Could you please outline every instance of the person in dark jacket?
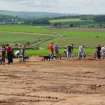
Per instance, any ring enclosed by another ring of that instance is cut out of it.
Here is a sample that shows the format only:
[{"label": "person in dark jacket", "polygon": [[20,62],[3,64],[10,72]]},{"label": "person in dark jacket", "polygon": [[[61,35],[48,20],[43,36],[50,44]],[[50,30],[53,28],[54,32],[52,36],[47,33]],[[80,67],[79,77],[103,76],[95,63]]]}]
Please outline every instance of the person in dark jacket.
[{"label": "person in dark jacket", "polygon": [[54,45],[54,48],[55,56],[59,56],[59,47],[56,43],[56,45]]},{"label": "person in dark jacket", "polygon": [[66,49],[67,53],[67,58],[71,58],[72,57],[73,47],[74,46],[71,45],[67,46],[67,51]]},{"label": "person in dark jacket", "polygon": [[7,45],[6,52],[7,50],[7,54],[8,64],[14,63],[13,62],[13,50],[11,46],[9,45]]},{"label": "person in dark jacket", "polygon": [[101,46],[99,44],[96,48],[96,57],[99,59],[101,59]]}]

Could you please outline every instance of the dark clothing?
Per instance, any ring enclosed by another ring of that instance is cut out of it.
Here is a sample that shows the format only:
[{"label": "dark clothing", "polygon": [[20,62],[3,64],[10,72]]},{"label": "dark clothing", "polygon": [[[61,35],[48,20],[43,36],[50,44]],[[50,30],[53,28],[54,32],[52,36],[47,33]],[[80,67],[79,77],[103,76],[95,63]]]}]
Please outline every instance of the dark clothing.
[{"label": "dark clothing", "polygon": [[71,46],[67,46],[67,52],[66,50],[67,55],[67,59],[68,58],[72,57],[72,53],[73,47]]},{"label": "dark clothing", "polygon": [[95,49],[97,49],[96,54],[97,54],[97,58],[100,59],[101,57],[101,47],[100,46]]},{"label": "dark clothing", "polygon": [[72,53],[73,47],[72,46],[68,46],[67,49],[68,52]]},{"label": "dark clothing", "polygon": [[55,56],[58,56],[59,54],[59,48],[56,44],[54,48],[55,54]]},{"label": "dark clothing", "polygon": [[13,54],[11,53],[7,53],[8,63],[8,64],[13,63]]},{"label": "dark clothing", "polygon": [[7,54],[8,64],[13,63],[13,49],[10,47],[8,47],[7,50]]}]

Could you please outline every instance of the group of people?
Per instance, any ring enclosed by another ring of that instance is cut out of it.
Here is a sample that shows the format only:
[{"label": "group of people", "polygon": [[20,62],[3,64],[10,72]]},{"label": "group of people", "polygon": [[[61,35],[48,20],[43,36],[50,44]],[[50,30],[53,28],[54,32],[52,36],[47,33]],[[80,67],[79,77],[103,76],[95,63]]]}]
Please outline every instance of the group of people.
[{"label": "group of people", "polygon": [[6,45],[2,45],[2,47],[0,49],[0,64],[5,64],[6,62],[6,58],[8,62],[8,64],[14,63],[13,62],[13,51],[12,47],[8,44]]},{"label": "group of people", "polygon": [[[98,45],[96,48],[95,54],[95,58],[98,59],[105,59],[105,46]],[[86,54],[84,46],[79,46],[79,50],[78,55],[79,55],[79,59],[87,57],[86,56]]]},{"label": "group of people", "polygon": [[[70,45],[65,48],[64,53],[68,60],[69,59],[73,57],[73,51],[74,47],[72,43],[71,45]],[[80,45],[78,49],[78,58],[81,59],[85,58],[86,56],[84,45]]]},{"label": "group of people", "polygon": [[49,55],[52,59],[53,57],[54,56],[59,56],[59,47],[56,43],[55,45],[52,41],[52,43],[49,43],[48,46]]},{"label": "group of people", "polygon": [[[51,43],[49,43],[48,46],[49,55],[50,57],[57,56],[59,57],[61,54],[59,52],[59,48],[60,48],[57,44]],[[64,56],[68,59],[72,58],[73,56],[73,51],[74,47],[72,43],[71,45],[68,45],[68,46],[64,48]],[[86,54],[85,53],[84,46],[80,45],[82,46],[79,46],[79,48],[78,55],[80,59],[85,57]]]},{"label": "group of people", "polygon": [[25,60],[25,47],[24,46],[20,46],[16,52],[14,54],[14,49],[8,44],[6,45],[2,45],[0,48],[0,64],[6,64],[4,63],[12,64],[13,63],[13,59],[16,57],[20,59],[19,60],[20,62],[24,62]]},{"label": "group of people", "polygon": [[[50,57],[55,56],[59,56],[60,55],[59,50],[60,47],[56,44],[52,43],[49,43],[48,45],[49,55]],[[105,46],[101,47],[101,45],[99,45],[96,47],[95,56],[97,59],[102,59],[100,58],[105,59]],[[72,43],[70,46],[69,44],[66,48],[65,46],[64,52],[64,56],[68,59],[72,58],[73,56],[73,52],[74,46]],[[78,58],[80,59],[84,59],[86,56],[85,46],[84,45],[80,45],[78,49]]]},{"label": "group of people", "polygon": [[[0,48],[0,64],[4,64],[6,63],[6,59],[7,59],[7,63],[9,64],[13,63],[14,53],[13,48],[8,44],[6,45],[2,45]],[[50,43],[49,42],[48,47],[49,56],[52,60],[54,56],[59,57],[61,56],[60,51],[59,52],[60,47],[56,44],[52,43]],[[98,45],[96,48],[95,57],[98,59],[105,59],[105,46]],[[20,58],[20,61],[24,62],[25,60],[25,46],[20,46],[19,48],[15,53],[15,55],[18,57],[16,58]],[[70,46],[69,44],[66,48],[65,46],[64,52],[64,56],[68,59],[72,58],[73,56],[73,51],[74,47],[72,43]],[[78,49],[78,58],[80,59],[84,59],[86,56],[86,54],[84,45],[80,45]]]}]

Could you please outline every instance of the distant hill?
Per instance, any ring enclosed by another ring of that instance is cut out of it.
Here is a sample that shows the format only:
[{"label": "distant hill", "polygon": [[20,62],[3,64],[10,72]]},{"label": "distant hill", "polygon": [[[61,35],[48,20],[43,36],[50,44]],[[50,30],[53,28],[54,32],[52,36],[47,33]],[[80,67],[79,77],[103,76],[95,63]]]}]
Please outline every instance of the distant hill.
[{"label": "distant hill", "polygon": [[37,18],[35,19],[40,18],[47,18],[45,17],[51,18],[63,16],[65,16],[65,14],[54,13],[42,12],[18,12],[12,11],[0,10],[0,15],[3,15],[16,16],[20,18],[29,19]]}]

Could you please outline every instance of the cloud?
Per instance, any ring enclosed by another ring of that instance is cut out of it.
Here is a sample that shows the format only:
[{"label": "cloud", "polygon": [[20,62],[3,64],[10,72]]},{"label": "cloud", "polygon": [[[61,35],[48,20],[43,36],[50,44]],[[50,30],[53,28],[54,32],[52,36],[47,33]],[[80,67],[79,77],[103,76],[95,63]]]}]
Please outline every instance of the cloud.
[{"label": "cloud", "polygon": [[66,13],[70,13],[85,14],[105,14],[105,0],[0,0],[0,9],[4,10],[8,10],[23,11],[37,11],[52,12]]}]

